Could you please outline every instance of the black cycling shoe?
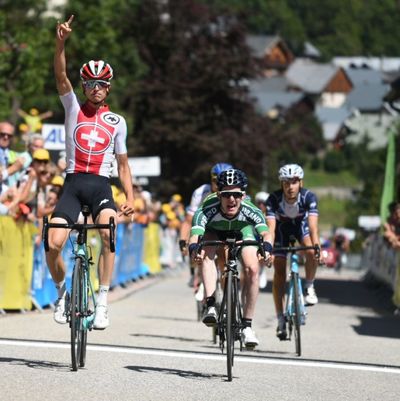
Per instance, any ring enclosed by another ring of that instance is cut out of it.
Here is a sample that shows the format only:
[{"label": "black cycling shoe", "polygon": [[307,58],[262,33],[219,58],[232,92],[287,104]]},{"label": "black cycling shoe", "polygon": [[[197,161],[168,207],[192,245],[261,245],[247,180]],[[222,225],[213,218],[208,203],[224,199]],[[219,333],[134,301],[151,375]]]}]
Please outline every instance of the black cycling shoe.
[{"label": "black cycling shoe", "polygon": [[287,340],[287,334],[286,325],[285,325],[282,327],[280,327],[279,324],[276,330],[276,336],[281,340],[279,341],[283,341]]}]

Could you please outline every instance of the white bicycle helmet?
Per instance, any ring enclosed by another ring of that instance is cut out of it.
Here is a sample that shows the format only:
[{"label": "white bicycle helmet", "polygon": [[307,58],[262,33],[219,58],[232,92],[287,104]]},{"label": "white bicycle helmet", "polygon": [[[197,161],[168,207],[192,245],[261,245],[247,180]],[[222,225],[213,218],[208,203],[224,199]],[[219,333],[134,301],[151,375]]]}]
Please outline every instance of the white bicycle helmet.
[{"label": "white bicycle helmet", "polygon": [[255,197],[255,201],[256,203],[260,202],[265,203],[267,200],[270,194],[264,191],[259,191],[261,192],[256,193]]},{"label": "white bicycle helmet", "polygon": [[303,168],[296,164],[288,164],[283,166],[279,169],[279,171],[278,176],[280,181],[285,181],[293,178],[297,178],[301,180],[302,180],[304,176],[304,173]]}]

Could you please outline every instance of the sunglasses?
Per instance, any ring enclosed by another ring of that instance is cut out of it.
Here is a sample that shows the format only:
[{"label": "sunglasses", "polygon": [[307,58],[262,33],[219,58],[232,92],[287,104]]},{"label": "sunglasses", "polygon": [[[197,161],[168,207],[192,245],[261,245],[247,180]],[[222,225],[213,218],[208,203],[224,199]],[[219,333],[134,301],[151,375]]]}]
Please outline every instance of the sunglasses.
[{"label": "sunglasses", "polygon": [[242,197],[244,194],[244,192],[240,191],[221,191],[220,193],[221,197],[226,198],[231,198],[229,197],[233,196],[235,200],[236,199],[242,198]]},{"label": "sunglasses", "polygon": [[106,88],[110,86],[110,84],[108,81],[98,80],[89,80],[83,82],[84,87],[88,89],[93,89],[97,86],[98,86],[102,88]]},{"label": "sunglasses", "polygon": [[0,134],[0,138],[6,138],[10,139],[13,135],[14,134],[4,133],[6,132],[1,132]]}]

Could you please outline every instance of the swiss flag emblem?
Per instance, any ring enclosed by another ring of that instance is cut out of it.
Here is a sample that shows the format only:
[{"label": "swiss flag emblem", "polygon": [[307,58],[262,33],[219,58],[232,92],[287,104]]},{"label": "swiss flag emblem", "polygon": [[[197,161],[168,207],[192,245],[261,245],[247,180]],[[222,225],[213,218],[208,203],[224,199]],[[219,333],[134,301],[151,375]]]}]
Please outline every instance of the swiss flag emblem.
[{"label": "swiss flag emblem", "polygon": [[99,154],[103,153],[107,150],[110,145],[112,141],[112,135],[107,129],[102,126],[96,124],[90,123],[84,123],[77,126],[74,135],[74,140],[76,145],[82,152],[86,153],[95,154]]}]

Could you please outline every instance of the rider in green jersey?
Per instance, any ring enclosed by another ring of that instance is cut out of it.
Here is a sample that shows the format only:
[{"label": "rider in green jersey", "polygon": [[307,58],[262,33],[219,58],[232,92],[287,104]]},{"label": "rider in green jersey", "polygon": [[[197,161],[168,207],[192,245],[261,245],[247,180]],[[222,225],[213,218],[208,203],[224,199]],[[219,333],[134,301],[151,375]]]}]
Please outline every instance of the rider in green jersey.
[{"label": "rider in green jersey", "polygon": [[[227,239],[233,232],[240,233],[243,240],[255,240],[255,232],[262,238],[266,261],[268,264],[272,250],[271,237],[262,211],[249,201],[246,197],[247,177],[241,170],[231,169],[218,174],[218,192],[210,195],[206,198],[195,214],[193,218],[190,240],[189,251],[194,261],[201,265],[206,297],[207,311],[202,321],[208,326],[216,325],[217,319],[214,294],[216,287],[217,273],[214,261],[217,250],[215,246],[208,246],[203,248],[199,255],[197,251],[198,235],[204,235],[204,240]],[[246,347],[253,347],[260,344],[251,326],[254,315],[256,302],[259,290],[258,280],[259,268],[259,258],[256,246],[245,246],[241,252],[241,261],[243,266],[244,278],[243,288],[245,292],[243,310],[243,341]]]}]

